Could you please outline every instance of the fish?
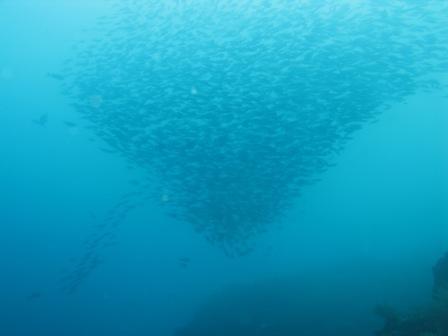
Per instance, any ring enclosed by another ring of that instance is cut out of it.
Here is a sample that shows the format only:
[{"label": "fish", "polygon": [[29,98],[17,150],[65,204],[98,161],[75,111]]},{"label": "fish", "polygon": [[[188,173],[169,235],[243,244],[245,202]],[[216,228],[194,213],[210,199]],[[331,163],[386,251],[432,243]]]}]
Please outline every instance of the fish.
[{"label": "fish", "polygon": [[38,119],[34,119],[33,122],[34,123],[39,126],[44,127],[47,125],[48,121],[48,114],[46,113],[44,114],[42,114]]},{"label": "fish", "polygon": [[47,73],[47,76],[51,78],[56,80],[61,81],[65,79],[65,76],[61,75],[63,74],[51,73]]},{"label": "fish", "polygon": [[28,301],[32,301],[37,300],[42,298],[43,294],[40,292],[37,291],[33,292],[26,297],[26,298]]},{"label": "fish", "polygon": [[186,257],[182,257],[178,259],[178,265],[183,268],[187,268],[190,264],[191,261],[190,258]]},{"label": "fish", "polygon": [[[276,1],[275,10],[264,1],[248,14],[254,3],[249,0],[192,1],[173,10],[167,2],[116,1],[116,11],[100,23],[97,30],[109,38],[99,43],[94,40],[84,43],[80,49],[69,57],[67,70],[62,73],[61,88],[78,116],[87,122],[87,129],[102,151],[121,157],[127,166],[147,172],[147,181],[157,180],[160,188],[156,190],[145,184],[140,185],[142,192],[120,202],[97,229],[103,233],[111,232],[124,223],[128,214],[146,199],[156,199],[170,217],[189,224],[195,232],[229,256],[241,257],[252,251],[255,239],[261,234],[275,228],[310,185],[317,184],[336,163],[339,155],[356,135],[396,104],[419,92],[443,90],[433,79],[448,71],[448,15],[448,2],[429,0],[422,4],[415,2],[385,2],[375,7],[366,2],[338,1]],[[81,271],[78,276],[83,279],[89,272]],[[190,262],[178,260],[180,267]],[[96,253],[101,253],[100,247],[94,244]]]},{"label": "fish", "polygon": [[77,124],[73,122],[69,121],[65,121],[64,124],[68,127],[70,128],[77,127]]}]

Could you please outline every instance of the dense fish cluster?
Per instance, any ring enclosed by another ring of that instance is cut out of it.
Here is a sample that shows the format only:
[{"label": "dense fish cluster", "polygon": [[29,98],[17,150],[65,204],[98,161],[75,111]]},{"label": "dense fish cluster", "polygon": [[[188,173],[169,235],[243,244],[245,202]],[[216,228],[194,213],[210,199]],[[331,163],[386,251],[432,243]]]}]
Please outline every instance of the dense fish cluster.
[{"label": "dense fish cluster", "polygon": [[448,70],[448,1],[431,1],[331,0],[326,1],[172,0],[125,0],[117,2],[115,15],[100,19],[95,38],[82,44],[61,76],[64,90],[88,127],[114,151],[158,178],[161,201],[174,216],[192,225],[210,240],[237,254],[246,252],[248,238],[267,229],[271,223],[278,219],[298,196],[304,186],[311,183],[334,162],[334,158],[354,133],[390,106],[419,91],[438,87],[436,75]]}]

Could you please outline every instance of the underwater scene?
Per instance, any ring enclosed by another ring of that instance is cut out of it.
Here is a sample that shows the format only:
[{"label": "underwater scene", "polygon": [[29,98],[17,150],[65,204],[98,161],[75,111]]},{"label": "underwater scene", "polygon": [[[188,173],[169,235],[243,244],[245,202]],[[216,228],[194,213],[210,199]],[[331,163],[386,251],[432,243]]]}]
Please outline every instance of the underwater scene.
[{"label": "underwater scene", "polygon": [[448,0],[0,0],[0,336],[448,336]]}]

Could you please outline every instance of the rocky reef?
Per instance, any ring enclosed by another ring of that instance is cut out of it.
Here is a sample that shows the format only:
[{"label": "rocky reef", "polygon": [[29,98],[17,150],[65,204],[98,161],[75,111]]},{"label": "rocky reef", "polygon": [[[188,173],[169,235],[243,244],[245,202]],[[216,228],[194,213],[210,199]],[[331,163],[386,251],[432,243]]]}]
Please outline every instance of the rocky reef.
[{"label": "rocky reef", "polygon": [[[206,299],[189,321],[176,331],[173,336],[298,336],[332,336],[336,335],[353,336],[370,335],[374,327],[374,319],[370,312],[375,299],[373,295],[367,296],[372,290],[371,281],[367,278],[354,273],[346,271],[341,267],[342,272],[338,273],[332,271],[311,271],[298,274],[283,274],[225,286]],[[373,276],[374,271],[368,275]]]},{"label": "rocky reef", "polygon": [[433,296],[432,300],[428,306],[409,314],[400,314],[391,307],[383,305],[376,308],[375,312],[384,319],[385,323],[383,328],[375,334],[379,336],[448,336],[448,252],[436,264],[433,269],[434,284],[433,287]]}]

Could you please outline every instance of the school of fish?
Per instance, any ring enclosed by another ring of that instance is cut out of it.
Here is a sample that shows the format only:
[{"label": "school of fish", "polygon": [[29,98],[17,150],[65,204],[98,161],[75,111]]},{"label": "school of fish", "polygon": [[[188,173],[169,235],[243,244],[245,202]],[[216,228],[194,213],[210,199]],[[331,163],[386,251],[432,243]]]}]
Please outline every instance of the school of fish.
[{"label": "school of fish", "polygon": [[333,164],[349,139],[368,122],[376,122],[381,113],[412,95],[424,91],[445,88],[439,77],[448,70],[448,1],[320,0],[166,0],[121,0],[116,3],[113,15],[101,17],[92,40],[82,42],[66,65],[61,77],[63,90],[87,127],[107,145],[107,149],[127,159],[131,164],[145,169],[157,185],[152,192],[171,215],[191,225],[208,239],[234,254],[243,254],[249,251],[251,238],[269,229],[296,201],[305,186],[313,183]]}]

